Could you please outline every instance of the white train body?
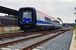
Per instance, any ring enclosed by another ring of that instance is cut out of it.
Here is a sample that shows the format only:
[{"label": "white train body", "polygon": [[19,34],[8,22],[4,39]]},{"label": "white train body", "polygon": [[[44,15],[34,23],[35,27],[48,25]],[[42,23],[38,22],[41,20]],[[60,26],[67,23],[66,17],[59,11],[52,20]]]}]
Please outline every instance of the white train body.
[{"label": "white train body", "polygon": [[[61,27],[60,20],[56,18],[49,16],[41,12],[37,11],[37,20],[36,25],[48,26]],[[48,18],[50,21],[45,20],[45,18]],[[40,21],[42,22],[37,22]]]},{"label": "white train body", "polygon": [[48,16],[48,15],[43,13],[39,11],[36,11],[36,9],[28,7],[24,8],[20,8],[19,10],[20,14],[20,17],[18,19],[18,24],[22,30],[46,30],[51,29],[60,28],[61,26],[60,22],[62,22],[60,20],[54,17]]}]

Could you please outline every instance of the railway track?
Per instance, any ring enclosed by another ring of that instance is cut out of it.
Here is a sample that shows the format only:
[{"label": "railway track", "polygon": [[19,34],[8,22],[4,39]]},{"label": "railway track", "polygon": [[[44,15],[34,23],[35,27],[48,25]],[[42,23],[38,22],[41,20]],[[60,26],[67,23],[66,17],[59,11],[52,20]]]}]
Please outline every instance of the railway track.
[{"label": "railway track", "polygon": [[[49,40],[50,39],[55,37],[61,34],[66,31],[68,30],[57,30],[52,32],[51,31],[47,31],[39,32],[36,34],[34,34],[26,36],[17,37],[11,38],[6,38],[8,39],[4,38],[6,39],[1,39],[0,44],[0,49],[3,50],[7,49],[8,50],[8,49],[15,50],[15,49],[22,50],[29,50],[27,49],[32,50],[32,48],[34,48],[39,45]],[[45,39],[45,37],[46,37],[46,38]]]},{"label": "railway track", "polygon": [[[20,32],[10,33],[0,34],[0,39],[7,38],[12,38],[16,37],[25,36],[36,34],[43,34],[43,33],[39,33],[37,32],[41,32],[43,31],[40,31],[36,32]],[[57,30],[53,30],[49,32],[55,32],[61,30],[59,29]],[[44,33],[44,34],[45,34],[46,33]]]},{"label": "railway track", "polygon": [[[61,34],[65,32],[66,31],[60,31],[62,32],[58,32],[54,34],[50,34],[40,38],[43,40],[36,42],[38,43],[35,43],[29,46],[22,49],[23,50],[32,50],[32,49],[37,47],[38,46],[39,46],[44,43],[51,39],[52,39]],[[45,39],[45,37],[46,37],[46,38]]]}]

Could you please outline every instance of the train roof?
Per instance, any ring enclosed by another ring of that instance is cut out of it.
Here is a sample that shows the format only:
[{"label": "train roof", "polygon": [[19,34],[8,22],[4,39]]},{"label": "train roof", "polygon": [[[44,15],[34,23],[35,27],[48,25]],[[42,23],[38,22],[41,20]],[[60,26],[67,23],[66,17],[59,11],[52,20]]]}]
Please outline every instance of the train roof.
[{"label": "train roof", "polygon": [[41,14],[42,14],[47,17],[50,18],[57,19],[57,18],[50,16],[47,14],[37,10],[33,7],[23,7],[19,9],[25,9],[25,8],[27,9],[31,9],[36,11]]},{"label": "train roof", "polygon": [[58,20],[58,19],[54,17],[42,12],[37,10],[38,13],[42,14],[47,17],[50,18],[52,18]]}]

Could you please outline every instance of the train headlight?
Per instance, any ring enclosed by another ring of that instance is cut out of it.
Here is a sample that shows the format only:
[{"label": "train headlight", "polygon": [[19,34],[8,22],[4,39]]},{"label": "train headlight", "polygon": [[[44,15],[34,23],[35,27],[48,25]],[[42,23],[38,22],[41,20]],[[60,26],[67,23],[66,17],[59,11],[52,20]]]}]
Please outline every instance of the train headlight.
[{"label": "train headlight", "polygon": [[32,21],[31,19],[30,22]]},{"label": "train headlight", "polygon": [[26,20],[21,20],[24,22]]}]

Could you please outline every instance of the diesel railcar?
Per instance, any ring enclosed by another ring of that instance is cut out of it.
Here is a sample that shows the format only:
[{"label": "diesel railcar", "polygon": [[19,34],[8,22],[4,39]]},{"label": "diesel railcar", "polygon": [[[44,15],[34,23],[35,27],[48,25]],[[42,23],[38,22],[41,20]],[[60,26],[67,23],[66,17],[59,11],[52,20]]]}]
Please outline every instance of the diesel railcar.
[{"label": "diesel railcar", "polygon": [[49,16],[46,14],[36,10],[35,8],[29,7],[23,7],[25,8],[20,8],[19,11],[18,24],[20,26],[21,30],[25,30],[23,31],[28,30],[46,30],[51,29],[60,28],[61,27],[60,20],[56,18]]}]

